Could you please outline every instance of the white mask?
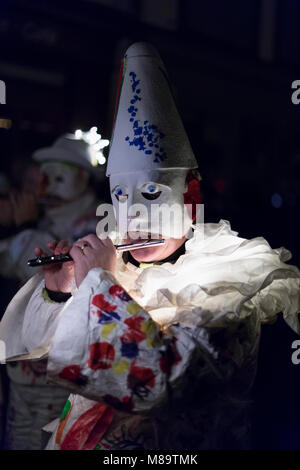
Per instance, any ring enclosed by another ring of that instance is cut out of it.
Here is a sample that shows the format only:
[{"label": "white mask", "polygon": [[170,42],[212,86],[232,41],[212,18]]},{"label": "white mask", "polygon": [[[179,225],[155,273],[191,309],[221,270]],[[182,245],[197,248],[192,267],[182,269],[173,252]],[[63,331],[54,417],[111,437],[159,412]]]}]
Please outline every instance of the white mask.
[{"label": "white mask", "polygon": [[[87,187],[88,173],[73,165],[61,162],[55,162],[46,162],[41,165],[41,170],[46,174],[47,178],[46,196],[57,197],[67,201],[73,200],[80,196]],[[79,172],[82,173],[79,179]]]},{"label": "white mask", "polygon": [[[119,233],[123,236],[127,229],[130,233],[131,238],[134,238],[134,232],[143,238],[142,233],[151,234],[151,238],[157,238],[158,234],[165,237],[180,238],[186,235],[192,223],[192,219],[188,212],[184,203],[184,194],[187,190],[186,177],[188,170],[175,169],[169,170],[148,170],[144,172],[140,171],[133,173],[114,174],[110,178],[110,185],[112,201],[115,211]],[[128,219],[128,227],[125,226]]]}]

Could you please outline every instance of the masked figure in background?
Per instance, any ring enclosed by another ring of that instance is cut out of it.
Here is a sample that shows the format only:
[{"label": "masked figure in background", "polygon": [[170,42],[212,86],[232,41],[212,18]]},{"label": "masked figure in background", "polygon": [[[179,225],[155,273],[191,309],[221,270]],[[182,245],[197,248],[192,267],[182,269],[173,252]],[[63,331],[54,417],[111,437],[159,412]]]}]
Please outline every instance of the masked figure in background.
[{"label": "masked figure in background", "polygon": [[[11,212],[15,214],[17,234],[5,240],[1,240],[1,263],[0,270],[2,275],[18,277],[22,282],[32,276],[32,268],[28,267],[27,260],[31,257],[35,247],[40,246],[46,247],[49,240],[65,239],[71,242],[87,233],[93,232],[97,224],[96,209],[99,202],[90,186],[90,177],[95,179],[99,185],[104,176],[102,166],[94,166],[99,158],[105,159],[98,148],[108,145],[108,140],[101,140],[101,135],[97,134],[96,128],[92,128],[89,132],[84,133],[78,129],[75,134],[67,134],[57,139],[51,147],[40,149],[33,154],[33,160],[40,164],[41,174],[40,181],[36,180],[36,188],[32,188],[32,194],[26,186],[22,193],[11,197]],[[44,217],[37,219],[39,211],[31,206],[26,220],[21,219],[26,207],[34,204],[33,197],[43,208]]]},{"label": "masked figure in background", "polygon": [[[107,171],[110,181],[112,200],[118,217],[128,203],[128,233],[123,241],[129,243],[139,239],[165,238],[165,244],[129,252],[127,257],[117,253],[110,239],[90,235],[76,242],[71,248],[63,241],[56,246],[57,253],[68,248],[74,261],[76,292],[71,287],[73,279],[66,265],[62,264],[59,271],[45,270],[44,274],[33,277],[19,292],[8,307],[0,328],[0,338],[8,343],[7,357],[33,358],[48,354],[48,379],[72,391],[60,417],[44,429],[52,434],[46,449],[214,449],[247,447],[247,404],[255,373],[261,322],[272,321],[280,311],[291,327],[298,331],[300,273],[296,267],[286,264],[289,254],[285,249],[273,250],[262,237],[249,240],[238,237],[226,222],[193,225],[193,215],[185,203],[199,203],[199,179],[195,170],[197,165],[173,100],[164,66],[156,51],[149,44],[137,43],[129,47],[122,65],[114,130]],[[168,208],[176,204],[186,216],[183,221],[178,212],[168,220],[164,215],[162,225],[155,215],[150,226],[145,213],[163,205]],[[71,292],[66,303],[52,302],[44,293],[56,289]],[[175,236],[171,234],[172,219],[177,232]],[[131,212],[133,203],[140,211]]]},{"label": "masked figure in background", "polygon": [[[78,238],[89,233],[95,233],[97,223],[96,210],[99,202],[89,184],[90,176],[100,178],[104,170],[93,166],[92,161],[95,152],[93,146],[89,142],[89,138],[101,140],[94,127],[91,131],[84,133],[77,131],[75,135],[71,134],[64,135],[57,140],[52,147],[39,150],[33,154],[33,159],[40,163],[41,174],[42,178],[35,191],[39,201],[44,207],[44,216],[39,220],[32,220],[20,225],[19,233],[6,240],[7,250],[3,255],[2,264],[6,275],[17,277],[22,281],[28,280],[34,269],[27,266],[27,260],[32,257],[35,246],[47,246],[47,241],[65,238],[71,243]],[[41,449],[41,428],[51,420],[58,416],[67,397],[66,390],[46,383],[46,373],[47,359],[39,361],[10,362],[7,366],[7,371],[10,381],[9,399],[5,440],[5,446],[10,449]],[[11,198],[14,210],[21,215],[25,203],[34,205],[34,195],[29,193],[28,188],[23,194]],[[35,322],[41,321],[38,315]],[[102,140],[102,144],[108,142]]]}]

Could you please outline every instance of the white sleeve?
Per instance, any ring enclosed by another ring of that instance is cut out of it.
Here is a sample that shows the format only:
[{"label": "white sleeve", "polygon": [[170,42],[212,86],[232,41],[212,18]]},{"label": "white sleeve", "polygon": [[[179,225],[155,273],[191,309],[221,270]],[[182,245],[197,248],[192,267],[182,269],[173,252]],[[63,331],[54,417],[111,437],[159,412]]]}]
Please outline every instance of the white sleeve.
[{"label": "white sleeve", "polygon": [[44,280],[42,274],[37,274],[28,281],[16,294],[8,306],[0,324],[0,340],[5,343],[6,360],[38,359],[47,355],[50,346],[51,340],[63,309],[72,299],[72,297],[65,303],[47,302],[43,296]]},{"label": "white sleeve", "polygon": [[45,284],[43,280],[34,291],[29,301],[25,310],[24,319],[22,329],[22,342],[29,353],[44,345],[50,344],[52,338],[54,334],[63,309],[66,303],[64,302],[55,302],[46,297],[45,292]]}]

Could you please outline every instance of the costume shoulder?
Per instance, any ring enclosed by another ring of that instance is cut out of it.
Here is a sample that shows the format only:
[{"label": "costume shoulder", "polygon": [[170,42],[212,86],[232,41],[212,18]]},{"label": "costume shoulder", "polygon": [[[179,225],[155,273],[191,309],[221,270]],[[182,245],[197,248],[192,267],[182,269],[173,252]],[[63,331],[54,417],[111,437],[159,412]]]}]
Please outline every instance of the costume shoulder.
[{"label": "costume shoulder", "polygon": [[34,276],[18,291],[9,304],[6,310],[0,325],[0,340],[5,343],[5,352],[6,360],[12,361],[22,359],[39,359],[46,356],[48,352],[54,332],[63,309],[66,304],[48,301],[43,293],[45,289],[43,275],[39,273]]},{"label": "costume shoulder", "polygon": [[[200,224],[195,227],[194,237],[186,242],[186,254],[180,257],[174,265],[169,263],[146,269],[142,272],[136,281],[136,293],[153,309],[173,309],[169,323],[179,322],[191,326],[226,326],[230,322],[239,322],[256,310],[261,322],[272,321],[279,312],[283,312],[284,318],[296,332],[300,332],[297,315],[300,310],[300,273],[298,268],[287,263],[291,256],[290,252],[284,248],[272,249],[267,241],[261,236],[249,240],[239,237],[237,232],[232,231],[228,221],[223,220],[215,224]],[[161,312],[156,312],[158,321]]]},{"label": "costume shoulder", "polygon": [[11,357],[19,355],[27,352],[25,347],[21,340],[24,317],[26,307],[33,293],[42,281],[42,275],[38,274],[29,279],[13,298],[7,308],[0,324],[0,339],[5,342],[6,348],[6,356]]}]

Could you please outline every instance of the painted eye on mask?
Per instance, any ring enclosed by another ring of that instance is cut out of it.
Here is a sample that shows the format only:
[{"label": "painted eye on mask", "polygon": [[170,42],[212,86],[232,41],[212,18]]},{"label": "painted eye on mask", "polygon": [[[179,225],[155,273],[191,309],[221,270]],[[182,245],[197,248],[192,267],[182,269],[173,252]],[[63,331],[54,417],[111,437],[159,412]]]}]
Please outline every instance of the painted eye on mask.
[{"label": "painted eye on mask", "polygon": [[154,200],[158,198],[162,192],[159,185],[155,183],[150,182],[145,184],[144,184],[141,189],[141,193],[144,198],[148,200]]},{"label": "painted eye on mask", "polygon": [[114,194],[117,200],[122,203],[123,202],[125,202],[128,198],[127,189],[128,188],[117,185],[112,191],[112,194]]}]

